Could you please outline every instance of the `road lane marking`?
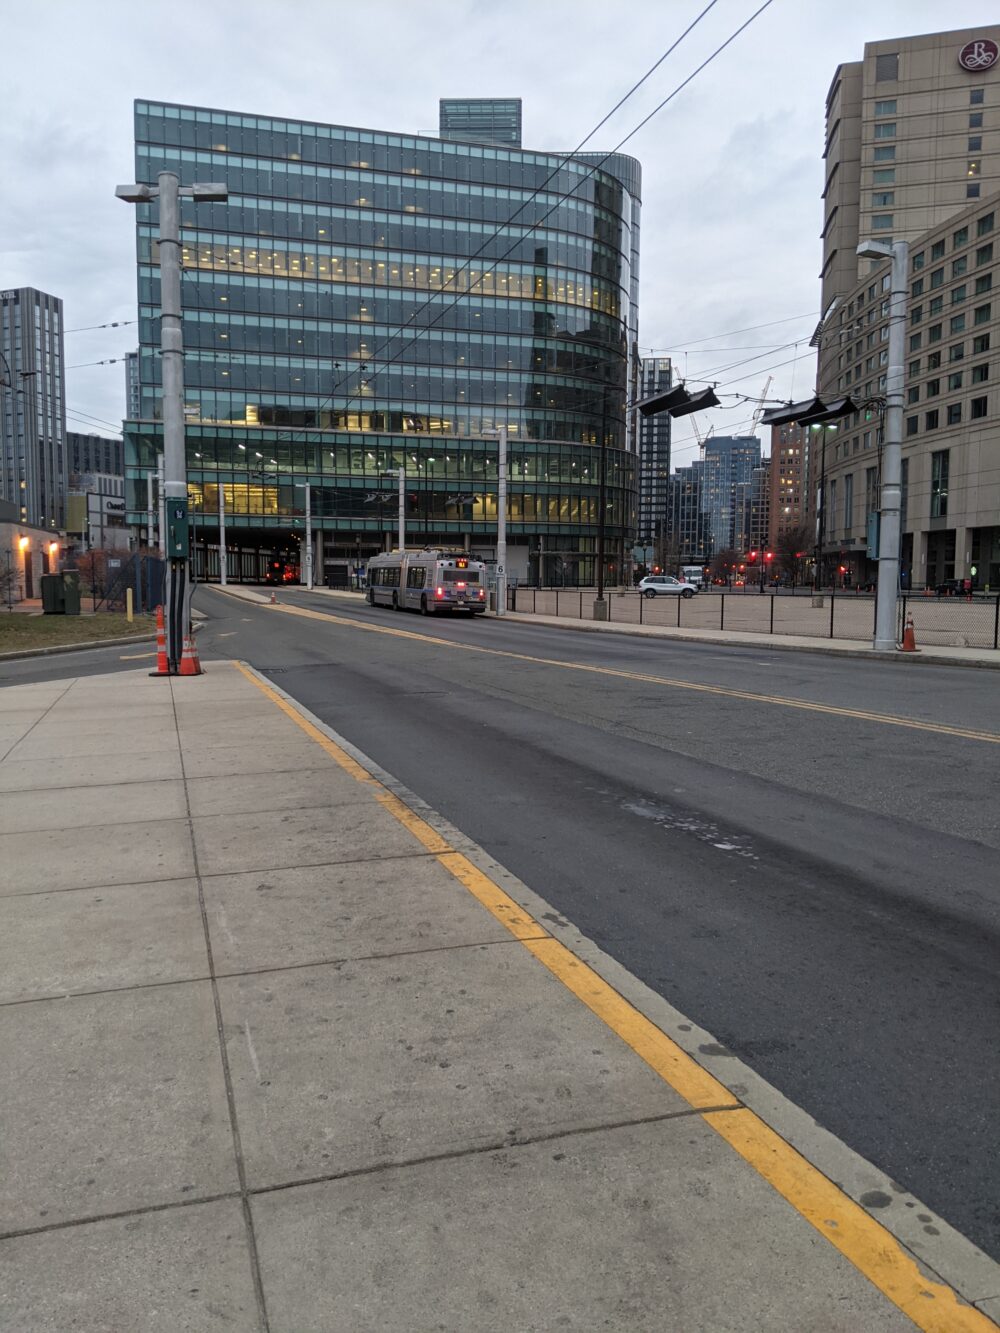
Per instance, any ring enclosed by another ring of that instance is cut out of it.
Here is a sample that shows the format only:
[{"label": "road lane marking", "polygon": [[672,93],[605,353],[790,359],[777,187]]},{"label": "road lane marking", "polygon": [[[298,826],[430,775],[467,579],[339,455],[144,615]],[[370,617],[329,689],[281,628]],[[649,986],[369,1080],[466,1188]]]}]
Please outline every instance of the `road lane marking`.
[{"label": "road lane marking", "polygon": [[137,660],[155,657],[156,653],[155,650],[138,654],[120,655],[120,660]]},{"label": "road lane marking", "polygon": [[[452,849],[440,833],[296,709],[291,703],[240,661],[231,664],[325,750],[343,770],[373,788],[377,800],[556,978],[647,1064],[673,1090],[808,1222],[924,1333],[995,1333],[999,1325],[959,1298],[952,1288],[925,1275],[901,1242],[738,1099],[600,975],[549,932],[462,853]],[[410,635],[410,631],[385,631]]]},{"label": "road lane marking", "polygon": [[367,632],[405,638],[451,649],[620,679],[804,711],[995,744],[1000,744],[1000,734],[865,710],[856,709],[780,696],[608,667],[565,661],[445,639],[415,631],[381,625],[369,625],[353,619],[285,604],[280,604],[266,609],[332,623]]}]

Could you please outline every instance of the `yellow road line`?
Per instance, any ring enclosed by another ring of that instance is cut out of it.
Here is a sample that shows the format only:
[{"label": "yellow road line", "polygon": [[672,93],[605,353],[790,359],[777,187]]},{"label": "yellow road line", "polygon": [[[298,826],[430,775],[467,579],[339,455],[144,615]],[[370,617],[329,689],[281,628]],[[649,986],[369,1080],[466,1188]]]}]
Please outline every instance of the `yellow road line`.
[{"label": "yellow road line", "polygon": [[1000,734],[899,716],[814,702],[782,696],[770,695],[734,688],[607,667],[546,658],[474,644],[444,639],[415,631],[381,625],[371,625],[336,615],[283,604],[267,609],[345,626],[359,631],[400,637],[460,651],[504,658],[531,664],[622,679],[642,683],[811,712],[996,744],[1000,744]]},{"label": "yellow road line", "polygon": [[950,1287],[924,1276],[898,1240],[756,1115],[590,967],[557,940],[464,855],[454,850],[430,824],[392,793],[269,686],[236,661],[232,664],[328,753],[348,773],[374,788],[376,799],[542,964],[694,1109],[701,1112],[701,1119],[732,1146],[787,1202],[925,1333],[995,1333],[999,1325],[961,1300]]},{"label": "yellow road line", "polygon": [[142,653],[127,655],[120,655],[120,660],[137,660],[155,657],[157,653],[154,651],[151,651]]}]

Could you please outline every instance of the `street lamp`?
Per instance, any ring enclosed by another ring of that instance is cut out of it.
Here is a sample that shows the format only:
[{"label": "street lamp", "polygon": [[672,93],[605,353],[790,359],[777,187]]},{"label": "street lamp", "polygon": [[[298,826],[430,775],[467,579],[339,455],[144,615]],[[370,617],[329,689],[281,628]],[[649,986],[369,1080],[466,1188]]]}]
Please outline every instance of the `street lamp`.
[{"label": "street lamp", "polygon": [[857,257],[891,262],[889,313],[888,362],[886,381],[881,497],[878,542],[878,575],[873,649],[894,652],[897,646],[896,629],[896,614],[899,579],[901,533],[901,480],[906,304],[908,289],[908,241],[885,242],[870,240],[858,245]]},{"label": "street lamp", "polygon": [[313,563],[313,543],[311,513],[311,482],[295,483],[296,489],[305,489],[305,552],[304,569],[306,586],[308,591],[312,591],[314,586]]},{"label": "street lamp", "polygon": [[157,185],[133,184],[118,186],[114,194],[125,202],[137,204],[159,200],[159,252],[161,291],[161,335],[164,484],[167,522],[165,552],[168,557],[165,606],[168,674],[178,674],[185,636],[190,635],[190,594],[188,586],[190,551],[187,477],[186,473],[181,300],[180,225],[180,197],[209,202],[228,200],[228,189],[223,183],[197,183],[181,188],[176,172],[159,172]]},{"label": "street lamp", "polygon": [[507,542],[506,538],[507,506],[508,428],[505,424],[496,429],[486,429],[481,433],[488,438],[497,438],[498,442],[497,542],[495,609],[496,616],[506,616],[507,565]]}]

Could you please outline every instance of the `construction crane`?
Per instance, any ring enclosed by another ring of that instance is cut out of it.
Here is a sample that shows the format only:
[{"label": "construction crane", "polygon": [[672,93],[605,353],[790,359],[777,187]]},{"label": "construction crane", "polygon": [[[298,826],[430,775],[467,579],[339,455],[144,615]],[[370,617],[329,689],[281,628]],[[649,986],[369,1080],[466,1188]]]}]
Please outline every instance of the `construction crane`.
[{"label": "construction crane", "polygon": [[704,456],[705,444],[714,432],[714,426],[710,427],[707,432],[703,435],[699,426],[696,415],[692,414],[690,419],[693,430],[699,446],[699,451],[702,457]]},{"label": "construction crane", "polygon": [[754,435],[764,412],[768,394],[770,387],[773,382],[773,377],[769,376],[760,395],[751,419],[749,435]]}]

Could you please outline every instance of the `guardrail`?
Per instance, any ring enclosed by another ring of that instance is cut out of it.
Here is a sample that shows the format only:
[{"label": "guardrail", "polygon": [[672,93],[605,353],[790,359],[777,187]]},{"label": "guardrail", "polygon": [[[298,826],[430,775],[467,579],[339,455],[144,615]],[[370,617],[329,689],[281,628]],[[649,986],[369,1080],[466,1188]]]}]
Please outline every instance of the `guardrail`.
[{"label": "guardrail", "polygon": [[[827,591],[817,597],[723,591],[703,592],[688,598],[675,594],[647,598],[635,590],[606,590],[607,622],[624,624],[866,641],[873,637],[875,626],[875,597]],[[933,595],[907,594],[897,600],[897,635],[900,639],[908,611],[914,616],[918,645],[1000,649],[1000,595],[938,598]],[[521,586],[508,589],[508,610],[517,612],[592,620],[595,589],[540,589]]]}]

